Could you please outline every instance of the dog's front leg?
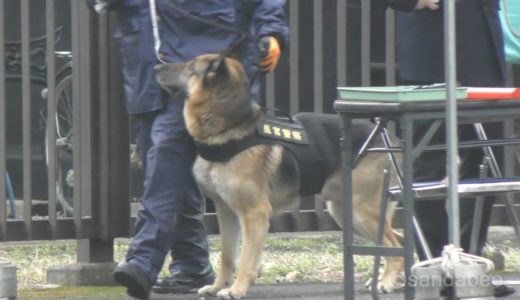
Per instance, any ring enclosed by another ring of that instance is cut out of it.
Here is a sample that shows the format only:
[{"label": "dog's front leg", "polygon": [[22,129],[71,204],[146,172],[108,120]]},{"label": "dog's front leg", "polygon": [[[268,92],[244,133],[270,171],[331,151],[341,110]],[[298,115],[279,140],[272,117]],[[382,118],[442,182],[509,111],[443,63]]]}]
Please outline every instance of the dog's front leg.
[{"label": "dog's front leg", "polygon": [[238,243],[238,238],[240,230],[240,226],[236,214],[225,204],[219,201],[215,201],[217,216],[220,232],[222,248],[220,259],[220,270],[218,273],[214,283],[210,285],[202,287],[198,292],[200,296],[212,295],[216,295],[218,292],[231,283],[232,277],[235,270],[235,258],[237,253]]},{"label": "dog's front leg", "polygon": [[243,212],[239,216],[241,224],[243,241],[238,270],[236,279],[230,288],[221,291],[216,295],[221,299],[239,299],[245,296],[250,285],[257,275],[257,269],[264,244],[267,236],[272,208],[268,201],[266,200],[257,204],[256,207],[249,207]]}]

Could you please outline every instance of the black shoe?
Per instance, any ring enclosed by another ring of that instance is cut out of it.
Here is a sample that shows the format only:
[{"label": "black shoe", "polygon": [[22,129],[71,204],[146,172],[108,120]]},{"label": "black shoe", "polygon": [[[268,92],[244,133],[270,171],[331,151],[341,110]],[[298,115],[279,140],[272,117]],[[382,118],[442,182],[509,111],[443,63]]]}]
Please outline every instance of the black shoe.
[{"label": "black shoe", "polygon": [[515,293],[515,289],[512,287],[504,285],[499,285],[497,286],[493,286],[494,290],[494,296],[497,297],[505,297],[514,293]]},{"label": "black shoe", "polygon": [[195,292],[202,287],[213,283],[215,278],[214,272],[211,267],[205,268],[205,270],[198,274],[193,275],[187,274],[180,272],[175,273],[170,276],[165,278],[159,279],[156,283],[152,288],[153,292],[158,294],[177,293],[186,293]]},{"label": "black shoe", "polygon": [[129,263],[125,262],[121,262],[115,267],[113,275],[116,282],[121,285],[127,288],[127,294],[132,297],[145,300],[149,299],[150,292],[151,288],[151,284],[148,278],[136,265]]}]

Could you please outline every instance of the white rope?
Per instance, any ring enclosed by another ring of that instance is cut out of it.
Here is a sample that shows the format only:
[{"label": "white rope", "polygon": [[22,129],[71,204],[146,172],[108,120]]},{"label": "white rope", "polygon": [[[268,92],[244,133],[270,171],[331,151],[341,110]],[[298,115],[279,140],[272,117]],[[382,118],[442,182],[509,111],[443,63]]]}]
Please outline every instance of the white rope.
[{"label": "white rope", "polygon": [[463,249],[455,247],[453,244],[445,246],[441,257],[423,261],[417,263],[412,266],[411,271],[414,272],[418,268],[427,266],[440,265],[442,270],[444,274],[447,278],[453,278],[456,266],[465,265],[474,265],[481,264],[485,266],[488,273],[494,271],[494,265],[492,261],[488,259],[481,257],[469,254],[463,252]]}]

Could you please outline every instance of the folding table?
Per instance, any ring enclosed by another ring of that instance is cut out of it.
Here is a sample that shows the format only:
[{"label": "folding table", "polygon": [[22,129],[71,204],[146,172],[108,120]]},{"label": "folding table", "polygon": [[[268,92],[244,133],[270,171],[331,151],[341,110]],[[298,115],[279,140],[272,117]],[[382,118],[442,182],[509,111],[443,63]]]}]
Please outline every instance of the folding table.
[{"label": "folding table", "polygon": [[[351,300],[355,299],[354,284],[354,266],[353,255],[375,255],[404,256],[405,262],[405,276],[407,280],[405,287],[405,299],[414,299],[414,289],[410,284],[410,269],[414,262],[414,220],[413,161],[426,146],[414,147],[412,135],[415,121],[424,120],[445,120],[446,100],[418,101],[389,101],[367,100],[362,101],[344,100],[336,100],[334,104],[335,111],[339,113],[341,117],[342,141],[341,139],[342,156],[343,198],[344,203],[343,214],[344,221],[343,228],[344,249],[345,299]],[[404,243],[403,248],[395,248],[379,246],[356,246],[353,241],[352,180],[352,168],[355,155],[352,151],[352,140],[350,134],[352,130],[352,120],[360,118],[377,118],[399,120],[400,124],[401,148],[403,156],[402,179],[403,188],[401,197],[404,214]],[[502,120],[520,118],[520,100],[511,99],[503,100],[473,100],[459,99],[456,103],[457,107],[459,124],[504,121]],[[484,147],[497,144],[506,145],[520,143],[520,139],[513,137],[507,137],[500,140],[494,140],[476,141],[475,143],[459,144],[459,147]],[[513,177],[511,183],[519,183]]]}]

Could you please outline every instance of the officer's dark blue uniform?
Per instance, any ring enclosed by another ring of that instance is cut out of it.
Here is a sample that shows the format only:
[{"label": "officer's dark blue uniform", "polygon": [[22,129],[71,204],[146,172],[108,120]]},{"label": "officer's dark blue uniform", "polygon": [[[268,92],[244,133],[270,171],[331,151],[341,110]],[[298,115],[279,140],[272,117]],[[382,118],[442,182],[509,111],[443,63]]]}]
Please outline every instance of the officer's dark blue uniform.
[{"label": "officer's dark blue uniform", "polygon": [[[456,4],[457,72],[457,81],[463,86],[502,86],[505,81],[505,67],[502,34],[498,16],[499,0],[457,0]],[[426,9],[409,12],[397,11],[396,16],[396,43],[401,83],[406,84],[427,84],[444,82],[444,45],[443,12],[442,8],[432,11]],[[416,203],[416,214],[431,248],[433,256],[440,256],[443,246],[448,244],[447,216],[444,203],[435,201]],[[444,151],[431,151],[423,153],[414,163],[414,180],[419,181],[441,180],[445,175],[446,157]],[[482,152],[478,149],[461,149],[459,152],[462,162],[460,178],[478,178],[479,174],[478,166],[482,161]],[[468,251],[471,233],[471,225],[475,202],[461,200],[461,245]],[[479,245],[479,250],[483,247],[485,240],[492,205],[493,201],[486,201],[483,217]],[[418,0],[383,0],[404,11],[411,11]],[[473,127],[469,125],[459,126],[459,140],[476,139]],[[439,128],[431,143],[445,143],[445,128]],[[428,124],[416,126],[414,136],[415,142],[427,130]],[[494,130],[487,130],[490,136],[501,133],[495,126]]]},{"label": "officer's dark blue uniform", "polygon": [[[128,111],[131,115],[133,132],[139,155],[144,164],[145,173],[144,194],[137,220],[135,235],[131,242],[126,259],[128,263],[136,266],[145,273],[151,283],[155,282],[167,254],[170,249],[174,260],[170,267],[171,273],[182,272],[196,274],[209,266],[206,232],[203,222],[202,199],[190,170],[196,156],[193,142],[186,130],[182,113],[184,99],[173,99],[161,90],[153,75],[153,67],[161,61],[172,62],[184,62],[204,53],[216,53],[226,51],[232,46],[240,56],[250,78],[256,77],[257,41],[262,36],[274,36],[283,46],[287,41],[288,30],[283,9],[284,0],[206,0],[202,1],[184,0],[154,0],[155,12],[148,0],[124,0],[117,7],[120,13],[120,23],[115,35],[120,44],[124,82]],[[258,79],[252,87],[253,98],[258,101]],[[245,38],[237,47],[237,42],[245,34]]]}]

